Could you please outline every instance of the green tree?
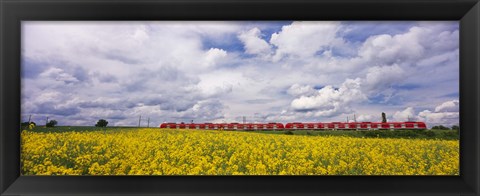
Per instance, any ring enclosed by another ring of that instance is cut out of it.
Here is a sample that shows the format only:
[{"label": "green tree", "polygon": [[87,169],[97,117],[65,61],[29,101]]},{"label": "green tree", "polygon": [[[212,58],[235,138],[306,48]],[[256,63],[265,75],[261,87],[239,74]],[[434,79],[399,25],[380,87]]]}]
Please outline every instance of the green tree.
[{"label": "green tree", "polygon": [[33,122],[28,123],[30,122],[25,122],[21,123],[22,128],[23,127],[27,127],[32,126],[30,125],[36,126],[36,124],[37,123]]},{"label": "green tree", "polygon": [[453,130],[459,130],[460,129],[458,125],[454,125],[450,128]]},{"label": "green tree", "polygon": [[100,119],[95,126],[98,127],[106,127],[108,123],[109,122],[104,119]]},{"label": "green tree", "polygon": [[46,127],[52,127],[56,126],[58,122],[55,120],[50,120],[46,125]]},{"label": "green tree", "polygon": [[386,123],[387,122],[386,117],[386,115],[383,111],[382,114],[382,123]]},{"label": "green tree", "polygon": [[451,129],[442,125],[437,125],[439,126],[433,126],[432,129],[443,130],[447,130]]}]

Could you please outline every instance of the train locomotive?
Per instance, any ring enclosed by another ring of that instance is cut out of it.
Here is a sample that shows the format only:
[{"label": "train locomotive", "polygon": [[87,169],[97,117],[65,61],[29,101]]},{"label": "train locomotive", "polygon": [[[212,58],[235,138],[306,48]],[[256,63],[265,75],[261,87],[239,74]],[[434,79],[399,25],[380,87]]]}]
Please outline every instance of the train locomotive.
[{"label": "train locomotive", "polygon": [[159,128],[182,129],[191,129],[214,130],[287,130],[404,130],[427,129],[425,122],[408,121],[406,122],[347,122],[330,122],[326,123],[318,122],[311,123],[299,122],[293,122],[284,124],[275,122],[269,123],[187,123],[162,123]]}]

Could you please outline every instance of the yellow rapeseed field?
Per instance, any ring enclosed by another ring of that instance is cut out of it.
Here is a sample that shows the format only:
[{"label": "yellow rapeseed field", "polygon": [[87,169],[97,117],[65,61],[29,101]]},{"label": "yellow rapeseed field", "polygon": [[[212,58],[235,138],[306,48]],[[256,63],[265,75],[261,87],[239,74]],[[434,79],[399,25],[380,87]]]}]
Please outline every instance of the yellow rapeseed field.
[{"label": "yellow rapeseed field", "polygon": [[323,137],[319,136],[298,136],[224,131],[151,129],[78,132],[43,133],[24,130],[21,134],[21,163],[23,175],[459,175],[459,141],[407,139],[358,138],[334,136]]}]

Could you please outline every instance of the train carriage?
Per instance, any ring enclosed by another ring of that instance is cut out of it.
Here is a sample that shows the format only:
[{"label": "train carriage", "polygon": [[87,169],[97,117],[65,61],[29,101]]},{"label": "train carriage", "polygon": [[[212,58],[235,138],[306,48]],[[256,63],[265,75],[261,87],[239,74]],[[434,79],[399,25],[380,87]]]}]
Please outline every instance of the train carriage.
[{"label": "train carriage", "polygon": [[348,122],[350,123],[338,122],[323,123],[321,122],[310,122],[306,123],[300,122],[293,122],[284,124],[272,122],[270,123],[188,123],[190,124],[182,123],[162,123],[159,128],[176,129],[215,130],[286,130],[355,130],[397,130],[420,129],[427,129],[425,122],[418,122],[408,121],[406,122],[388,122],[384,123],[380,122]]},{"label": "train carriage", "polygon": [[303,124],[299,122],[295,122],[291,123],[287,123],[285,126],[285,129],[292,129],[294,130],[299,129],[303,129]]},{"label": "train carriage", "polygon": [[174,129],[177,128],[177,124],[175,123],[162,123],[160,126],[160,128]]},{"label": "train carriage", "polygon": [[284,127],[285,129],[302,130],[300,129],[315,130],[322,129],[326,126],[322,123],[306,123],[294,122],[292,123],[286,123]]}]

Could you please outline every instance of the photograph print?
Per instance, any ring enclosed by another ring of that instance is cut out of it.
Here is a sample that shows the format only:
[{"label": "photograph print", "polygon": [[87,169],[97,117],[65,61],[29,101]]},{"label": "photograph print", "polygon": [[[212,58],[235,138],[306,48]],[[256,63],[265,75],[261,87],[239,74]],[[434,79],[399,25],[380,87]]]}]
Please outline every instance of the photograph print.
[{"label": "photograph print", "polygon": [[21,119],[19,131],[21,136],[21,176],[48,175],[319,175],[459,175],[459,21],[21,21]]}]

